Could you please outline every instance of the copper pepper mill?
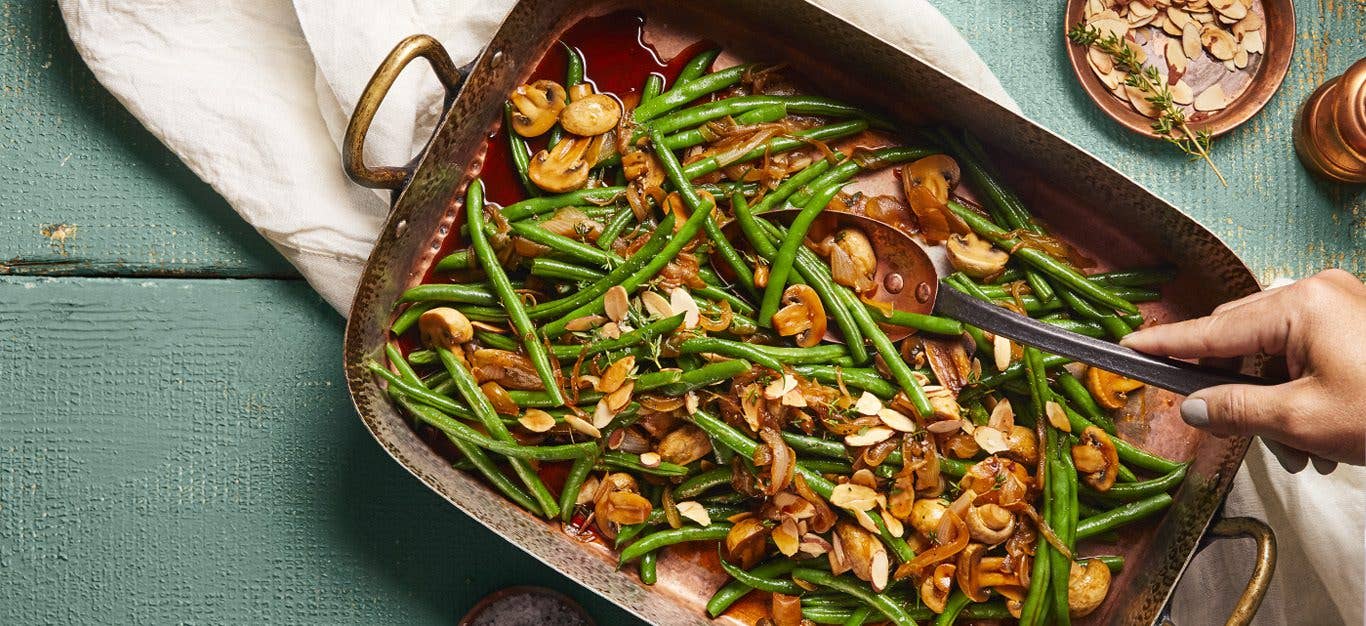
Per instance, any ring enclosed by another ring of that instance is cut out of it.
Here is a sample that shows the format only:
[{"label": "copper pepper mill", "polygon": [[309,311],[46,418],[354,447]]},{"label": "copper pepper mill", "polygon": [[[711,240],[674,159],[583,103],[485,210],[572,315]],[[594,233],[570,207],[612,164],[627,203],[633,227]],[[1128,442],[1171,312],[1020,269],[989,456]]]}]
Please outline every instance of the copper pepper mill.
[{"label": "copper pepper mill", "polygon": [[1329,80],[1319,87],[1303,105],[1294,129],[1294,143],[1298,154],[1305,167],[1316,174],[1333,181],[1343,183],[1366,183],[1366,58],[1353,64],[1343,75]]}]

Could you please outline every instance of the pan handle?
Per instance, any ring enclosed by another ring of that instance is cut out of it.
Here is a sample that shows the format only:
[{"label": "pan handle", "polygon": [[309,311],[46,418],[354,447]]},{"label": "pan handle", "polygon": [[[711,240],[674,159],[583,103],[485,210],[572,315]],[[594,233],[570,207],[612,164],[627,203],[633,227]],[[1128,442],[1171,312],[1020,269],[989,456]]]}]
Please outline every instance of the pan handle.
[{"label": "pan handle", "polygon": [[[1277,552],[1275,537],[1271,528],[1262,521],[1248,517],[1222,518],[1211,526],[1206,536],[1204,546],[1218,539],[1238,537],[1252,537],[1258,545],[1252,573],[1249,581],[1226,622],[1226,626],[1246,626],[1251,623],[1269,587],[1275,567]],[[1175,626],[1167,614],[1160,621],[1161,626]],[[1168,613],[1170,609],[1169,603],[1163,613]]]},{"label": "pan handle", "polygon": [[412,172],[410,167],[380,166],[372,167],[365,164],[363,155],[364,141],[373,120],[388,91],[407,64],[419,57],[426,58],[449,95],[454,92],[463,81],[463,77],[442,45],[430,35],[416,34],[404,39],[396,45],[377,69],[362,92],[347,126],[342,145],[343,168],[354,182],[366,187],[395,190],[402,186]]}]

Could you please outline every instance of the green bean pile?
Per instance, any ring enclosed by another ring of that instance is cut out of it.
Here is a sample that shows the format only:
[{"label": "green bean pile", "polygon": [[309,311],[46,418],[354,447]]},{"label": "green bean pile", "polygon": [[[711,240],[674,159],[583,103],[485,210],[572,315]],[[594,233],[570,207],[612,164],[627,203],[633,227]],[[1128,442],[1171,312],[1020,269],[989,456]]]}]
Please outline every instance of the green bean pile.
[{"label": "green bean pile", "polygon": [[[1119,339],[1143,321],[1134,302],[1154,300],[1167,273],[1153,269],[1085,275],[1085,260],[1052,237],[994,173],[974,139],[943,129],[896,129],[879,116],[828,98],[791,94],[771,69],[746,64],[710,73],[716,50],[689,61],[670,88],[651,75],[633,109],[593,91],[577,53],[568,47],[567,87],[544,80],[520,87],[506,106],[507,139],[524,199],[503,207],[485,202],[482,181],[469,182],[464,204],[466,247],[438,261],[435,281],[410,288],[400,299],[385,362],[369,365],[420,431],[450,440],[457,467],[481,474],[491,487],[536,516],[562,521],[567,531],[601,539],[652,585],[661,549],[688,542],[716,542],[727,581],[705,607],[715,617],[752,590],[768,593],[773,624],[847,624],[1017,618],[1022,624],[1066,623],[1101,604],[1122,557],[1079,556],[1079,541],[1112,539],[1117,529],[1165,509],[1186,468],[1119,439],[1110,415],[1140,385],[942,317],[882,310],[867,298],[881,286],[863,280],[877,251],[861,247],[859,231],[813,243],[808,228],[822,210],[860,210],[946,248],[956,271],[940,284],[1082,334]],[[865,197],[844,191],[860,174],[897,167],[906,196]],[[985,200],[982,208],[963,203],[952,193],[960,178]],[[889,339],[888,326],[915,330],[905,341]],[[795,208],[796,219],[776,222],[768,213]]]}]

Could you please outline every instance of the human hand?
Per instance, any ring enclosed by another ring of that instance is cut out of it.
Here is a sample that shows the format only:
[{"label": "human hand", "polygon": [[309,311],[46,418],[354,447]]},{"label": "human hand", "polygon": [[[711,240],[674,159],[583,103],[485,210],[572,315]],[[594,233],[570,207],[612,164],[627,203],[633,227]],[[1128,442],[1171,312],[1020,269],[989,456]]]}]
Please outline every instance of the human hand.
[{"label": "human hand", "polygon": [[[1182,402],[1181,413],[1186,422],[1220,436],[1259,436],[1331,461],[1366,465],[1366,324],[1366,285],[1346,271],[1333,269],[1281,288],[1261,292],[1219,306],[1207,317],[1156,326],[1130,334],[1120,343],[1138,351],[1181,358],[1236,357],[1260,353],[1285,356],[1291,380],[1276,386],[1226,385],[1199,390]],[[1305,459],[1291,460],[1278,453],[1288,470],[1297,471],[1305,466]]]}]

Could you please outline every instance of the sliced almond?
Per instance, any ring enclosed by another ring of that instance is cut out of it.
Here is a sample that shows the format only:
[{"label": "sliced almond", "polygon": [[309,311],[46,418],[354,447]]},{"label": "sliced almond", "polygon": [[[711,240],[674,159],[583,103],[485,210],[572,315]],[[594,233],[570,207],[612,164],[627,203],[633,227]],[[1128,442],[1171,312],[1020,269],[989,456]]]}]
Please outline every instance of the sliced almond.
[{"label": "sliced almond", "polygon": [[1097,48],[1092,47],[1088,48],[1087,59],[1092,68],[1099,75],[1104,75],[1114,71],[1114,65],[1112,57]]},{"label": "sliced almond", "polygon": [[1223,61],[1232,60],[1238,50],[1238,44],[1231,35],[1222,30],[1217,30],[1217,34],[1212,35],[1208,48],[1211,54],[1216,58]]},{"label": "sliced almond", "polygon": [[1178,80],[1175,84],[1170,86],[1169,90],[1172,95],[1174,103],[1182,105],[1191,105],[1194,99],[1194,95],[1189,85],[1183,80]]},{"label": "sliced almond", "polygon": [[1227,107],[1228,101],[1221,85],[1216,83],[1198,95],[1192,104],[1197,111],[1217,111]]},{"label": "sliced almond", "polygon": [[602,399],[607,403],[609,409],[614,413],[620,412],[630,403],[635,385],[635,380],[628,380],[617,389]]},{"label": "sliced almond", "polygon": [[695,501],[678,502],[675,506],[681,516],[695,522],[701,526],[711,526],[711,520],[709,514],[704,506]]},{"label": "sliced almond", "polygon": [[659,466],[661,462],[661,457],[658,453],[651,451],[642,453],[639,456],[640,463],[647,468],[655,468]]},{"label": "sliced almond", "polygon": [[1241,69],[1247,67],[1249,60],[1249,52],[1240,46],[1235,53],[1233,60],[1237,68]]},{"label": "sliced almond", "polygon": [[1182,48],[1185,55],[1189,60],[1194,60],[1202,56],[1201,28],[1196,22],[1188,22],[1183,26],[1182,39]]},{"label": "sliced almond", "polygon": [[601,434],[600,430],[584,420],[572,414],[566,414],[564,420],[574,430],[580,433],[588,435],[594,438],[601,438]]},{"label": "sliced almond", "polygon": [[676,314],[680,312],[684,314],[683,328],[694,328],[698,325],[700,317],[700,311],[698,306],[695,301],[687,290],[681,287],[676,287],[670,293],[670,307]]},{"label": "sliced almond", "polygon": [[1144,3],[1140,0],[1133,0],[1128,5],[1128,14],[1130,23],[1137,25],[1135,22],[1143,20],[1150,21],[1158,12],[1157,8]]},{"label": "sliced almond", "polygon": [[1248,32],[1244,34],[1240,43],[1242,47],[1247,53],[1256,54],[1262,54],[1265,52],[1262,32],[1259,30]]},{"label": "sliced almond", "polygon": [[577,495],[575,505],[581,505],[593,502],[600,485],[599,479],[595,476],[590,475],[583,483]]},{"label": "sliced almond", "polygon": [[1174,73],[1181,74],[1186,71],[1188,61],[1184,54],[1181,42],[1176,39],[1167,39],[1165,47],[1164,54],[1168,67],[1168,73]]},{"label": "sliced almond", "polygon": [[934,422],[927,425],[925,430],[937,434],[944,434],[958,431],[963,429],[964,421],[959,419],[949,419]]},{"label": "sliced almond", "polygon": [[1192,21],[1191,17],[1187,13],[1181,9],[1173,6],[1167,8],[1165,12],[1169,22],[1174,25],[1177,31],[1175,34],[1179,35],[1186,24]]},{"label": "sliced almond", "polygon": [[592,426],[597,429],[605,428],[609,424],[610,424],[615,415],[605,397],[596,402],[592,416]]},{"label": "sliced almond", "polygon": [[988,422],[989,426],[1003,432],[1010,429],[1015,423],[1015,414],[1011,403],[1009,399],[1003,399],[994,406],[990,414]]},{"label": "sliced almond", "polygon": [[1247,7],[1242,4],[1239,0],[1210,0],[1209,4],[1213,8],[1222,16],[1235,20],[1239,20],[1247,16]]},{"label": "sliced almond", "polygon": [[872,509],[878,505],[878,493],[868,487],[851,483],[845,483],[834,486],[829,499],[831,503],[837,507],[852,510],[868,511]]},{"label": "sliced almond", "polygon": [[785,374],[779,379],[775,380],[765,387],[764,394],[765,399],[776,400],[780,399],[797,387],[797,381],[791,374]]},{"label": "sliced almond", "polygon": [[532,432],[540,433],[547,432],[555,426],[555,420],[550,414],[540,409],[530,408],[517,420],[523,427]]},{"label": "sliced almond", "polygon": [[1011,341],[1007,338],[1001,335],[996,335],[993,340],[993,349],[994,363],[998,371],[1003,371],[1010,365],[1013,351]]},{"label": "sliced almond", "polygon": [[1249,12],[1247,16],[1233,25],[1230,30],[1236,36],[1245,36],[1252,32],[1258,32],[1262,29],[1264,22],[1260,14],[1253,12]]},{"label": "sliced almond", "polygon": [[1098,30],[1102,37],[1113,35],[1122,40],[1127,36],[1130,26],[1126,20],[1117,17],[1112,19],[1100,18],[1093,18],[1090,25]]},{"label": "sliced almond", "polygon": [[658,293],[654,291],[646,291],[640,295],[641,305],[650,317],[659,319],[671,317],[675,314],[668,300]]},{"label": "sliced almond", "polygon": [[870,583],[874,591],[880,593],[885,589],[888,583],[890,566],[889,558],[885,550],[879,550],[874,552],[871,560],[870,573]]},{"label": "sliced almond", "polygon": [[862,415],[871,416],[878,415],[879,411],[883,408],[883,404],[878,397],[866,391],[864,391],[855,404],[855,410]]},{"label": "sliced almond", "polygon": [[604,316],[598,315],[591,315],[573,319],[566,323],[565,327],[567,331],[575,332],[584,331],[599,327],[609,320]]},{"label": "sliced almond", "polygon": [[1056,428],[1064,432],[1071,432],[1071,424],[1065,411],[1059,403],[1054,401],[1047,401],[1045,404],[1045,413],[1050,423]]},{"label": "sliced almond", "polygon": [[904,414],[891,408],[882,408],[878,413],[878,417],[884,424],[893,429],[902,432],[915,432],[917,429],[915,422],[910,418]]},{"label": "sliced almond", "polygon": [[616,322],[610,322],[610,321],[599,327],[599,332],[603,338],[610,339],[617,339],[622,335],[621,325]]},{"label": "sliced almond", "polygon": [[608,289],[604,297],[604,311],[609,319],[615,322],[620,322],[626,319],[626,316],[629,309],[629,295],[622,285],[615,285]]},{"label": "sliced almond", "polygon": [[1088,19],[1100,13],[1106,9],[1105,3],[1101,0],[1087,0],[1083,14],[1084,19]]},{"label": "sliced almond", "polygon": [[981,448],[989,454],[996,454],[1010,449],[1005,437],[1003,433],[995,428],[987,427],[979,427],[974,431],[973,438]]},{"label": "sliced almond", "polygon": [[1155,118],[1160,114],[1160,110],[1149,100],[1150,94],[1144,90],[1130,86],[1126,86],[1126,96],[1131,105],[1140,113],[1151,118]]},{"label": "sliced almond", "polygon": [[878,426],[874,426],[863,430],[860,432],[848,435],[844,439],[845,443],[852,447],[862,447],[872,445],[889,439],[896,432],[889,428]]}]

